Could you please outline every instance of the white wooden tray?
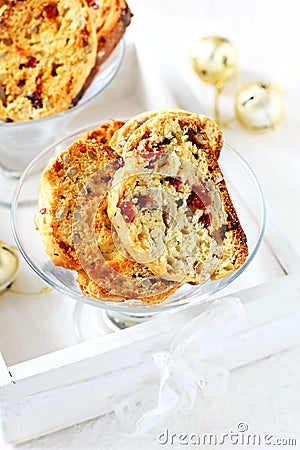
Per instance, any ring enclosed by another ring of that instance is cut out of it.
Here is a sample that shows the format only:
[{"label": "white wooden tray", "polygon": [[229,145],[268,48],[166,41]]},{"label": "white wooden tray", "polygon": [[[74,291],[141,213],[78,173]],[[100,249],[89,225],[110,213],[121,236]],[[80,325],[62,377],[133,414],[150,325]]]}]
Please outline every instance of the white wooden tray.
[{"label": "white wooden tray", "polygon": [[[74,327],[74,316],[75,302],[53,291],[40,296],[19,296],[8,292],[0,297],[0,416],[4,442],[20,442],[88,419],[111,411],[110,397],[114,394],[128,391],[134,383],[133,378],[145,380],[146,375],[134,369],[148,351],[164,349],[180,327],[203,309],[203,305],[196,305],[175,313],[162,315],[157,319],[117,333],[112,333],[80,343]],[[235,368],[289,347],[296,342],[300,314],[299,305],[299,277],[287,274],[296,272],[300,264],[289,245],[269,221],[266,237],[254,261],[246,270],[222,295],[237,291],[244,290],[239,296],[246,305],[247,319],[241,332],[250,350],[241,349],[239,337],[233,338],[234,353],[227,358],[228,368]],[[161,78],[157,76],[149,59],[144,58],[138,47],[128,43],[123,68],[109,88],[72,122],[68,131],[78,129],[102,119],[129,117],[145,110],[172,107],[193,108],[197,101],[185,85],[180,85],[181,101],[175,101]],[[37,291],[44,285],[22,260],[20,275],[15,287],[27,291]],[[12,243],[8,210],[0,209],[1,229],[1,240]],[[284,339],[269,339],[272,330],[282,334]],[[260,339],[260,345],[253,350],[252,339]],[[119,371],[127,369],[129,375],[120,379]]]}]

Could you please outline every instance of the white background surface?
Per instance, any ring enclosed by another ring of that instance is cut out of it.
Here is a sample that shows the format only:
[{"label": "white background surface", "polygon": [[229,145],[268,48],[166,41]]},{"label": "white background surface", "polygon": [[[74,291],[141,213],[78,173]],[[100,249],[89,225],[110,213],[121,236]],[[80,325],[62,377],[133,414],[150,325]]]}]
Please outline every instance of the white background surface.
[{"label": "white background surface", "polygon": [[[289,0],[282,2],[267,0],[254,0],[248,3],[235,0],[219,1],[187,0],[183,1],[167,0],[161,1],[131,0],[130,5],[135,14],[130,35],[143,21],[143,28],[149,30],[148,36],[153,42],[160,41],[162,46],[154,52],[166,52],[182,72],[199,90],[197,94],[203,106],[202,112],[211,114],[212,87],[194,80],[187,68],[189,48],[195,38],[215,34],[227,36],[236,46],[239,54],[239,65],[244,77],[269,81],[280,79],[286,88],[286,118],[274,131],[261,135],[251,134],[236,124],[225,130],[225,136],[250,162],[261,179],[270,208],[276,220],[289,237],[296,252],[300,255],[299,212],[299,176],[300,168],[299,131],[300,127],[299,110],[300,99],[299,78],[300,67],[298,52],[300,17],[296,1]],[[209,423],[197,416],[201,408],[187,416],[173,418],[169,423],[169,430],[176,433],[205,431],[219,433],[235,430],[239,422],[247,422],[251,433],[269,433],[279,437],[298,438],[299,447],[300,399],[300,349],[295,349],[235,371],[231,377],[229,390],[223,406]],[[121,433],[112,414],[24,444],[17,448],[114,449],[147,449],[168,448],[157,444],[156,437],[168,424],[161,424],[161,429],[132,441]],[[187,448],[187,446],[174,445],[169,448]],[[238,448],[223,446],[219,448]]]}]

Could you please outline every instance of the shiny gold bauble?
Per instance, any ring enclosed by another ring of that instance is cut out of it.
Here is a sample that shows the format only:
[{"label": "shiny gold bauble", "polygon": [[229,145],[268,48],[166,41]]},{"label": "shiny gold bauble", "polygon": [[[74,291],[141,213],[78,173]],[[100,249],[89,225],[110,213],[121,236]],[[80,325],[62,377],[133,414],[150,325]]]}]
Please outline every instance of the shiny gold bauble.
[{"label": "shiny gold bauble", "polygon": [[14,251],[2,241],[0,241],[0,295],[7,290],[17,278],[19,267],[19,262],[18,257]]},{"label": "shiny gold bauble", "polygon": [[196,41],[192,47],[191,54],[191,59],[192,67],[202,80],[208,83],[215,84],[224,82],[233,76],[237,70],[237,54],[233,45],[225,38],[217,36],[212,36],[210,37],[205,37]]},{"label": "shiny gold bauble", "polygon": [[244,127],[252,131],[262,131],[274,128],[282,119],[284,116],[284,102],[282,93],[280,92],[278,88],[266,82],[261,81],[251,83],[239,90],[236,97],[235,108],[237,118]]}]

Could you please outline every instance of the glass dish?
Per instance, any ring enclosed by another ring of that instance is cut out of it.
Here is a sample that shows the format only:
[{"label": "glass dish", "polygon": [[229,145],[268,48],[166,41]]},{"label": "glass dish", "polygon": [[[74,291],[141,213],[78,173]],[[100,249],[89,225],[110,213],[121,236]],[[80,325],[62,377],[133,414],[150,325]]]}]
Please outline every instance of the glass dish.
[{"label": "glass dish", "polygon": [[[248,240],[249,255],[242,267],[227,277],[219,280],[209,280],[203,284],[195,286],[186,284],[161,304],[153,305],[138,304],[136,300],[119,303],[85,297],[80,290],[76,282],[76,272],[54,266],[44,249],[39,233],[35,228],[33,218],[37,208],[40,176],[47,164],[86,130],[80,131],[50,147],[34,159],[20,177],[13,200],[12,211],[12,221],[14,236],[20,250],[25,259],[34,271],[46,282],[62,294],[87,305],[91,305],[111,312],[117,317],[116,313],[127,317],[130,323],[130,318],[146,317],[150,315],[194,302],[201,302],[230,284],[244,271],[253,259],[261,243],[265,227],[266,217],[264,198],[260,185],[254,173],[247,163],[229,144],[225,143],[221,152],[220,163],[231,197],[235,206]],[[93,129],[92,125],[87,129]],[[97,308],[89,308],[93,311]]]},{"label": "glass dish", "polygon": [[16,183],[14,179],[18,178],[20,174],[34,157],[50,145],[60,139],[68,133],[67,125],[86,105],[104,90],[111,82],[117,73],[122,63],[125,51],[125,45],[122,39],[118,45],[110,56],[98,69],[89,86],[85,91],[81,98],[75,106],[58,114],[35,120],[22,122],[6,123],[0,121],[0,203],[6,205],[11,203],[12,194],[15,188]]}]

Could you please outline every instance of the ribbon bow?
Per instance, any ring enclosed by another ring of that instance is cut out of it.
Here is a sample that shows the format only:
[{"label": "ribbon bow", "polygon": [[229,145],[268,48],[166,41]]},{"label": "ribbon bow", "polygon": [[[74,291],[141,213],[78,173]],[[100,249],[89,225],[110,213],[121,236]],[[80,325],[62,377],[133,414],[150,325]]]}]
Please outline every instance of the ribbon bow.
[{"label": "ribbon bow", "polygon": [[133,394],[124,399],[114,399],[114,412],[125,430],[134,430],[131,435],[138,435],[151,429],[170,413],[175,414],[179,411],[192,409],[196,401],[199,390],[210,405],[223,398],[226,389],[229,371],[209,359],[211,349],[216,345],[234,334],[240,325],[244,315],[243,307],[239,299],[235,297],[228,297],[213,302],[209,308],[184,326],[175,336],[172,340],[168,350],[157,352],[151,355],[145,363],[154,365],[159,375],[159,381],[155,380],[151,384],[145,385]]}]

